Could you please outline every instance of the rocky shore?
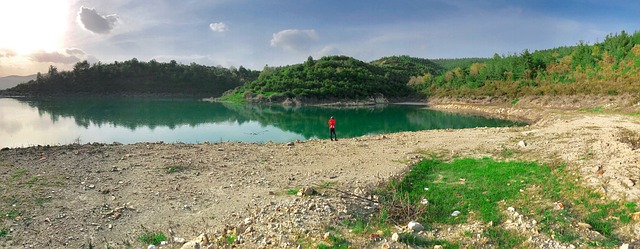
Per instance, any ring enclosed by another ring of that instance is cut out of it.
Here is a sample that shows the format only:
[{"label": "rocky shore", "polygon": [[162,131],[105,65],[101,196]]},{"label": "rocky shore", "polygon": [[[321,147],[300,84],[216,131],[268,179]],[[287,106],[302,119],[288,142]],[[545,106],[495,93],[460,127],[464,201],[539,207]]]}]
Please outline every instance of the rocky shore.
[{"label": "rocky shore", "polygon": [[[372,187],[401,174],[426,152],[452,157],[491,157],[502,159],[501,151],[507,148],[516,152],[515,159],[539,161],[563,160],[571,170],[579,172],[585,184],[605,193],[608,198],[639,202],[640,189],[636,183],[640,177],[640,153],[628,142],[622,139],[624,132],[640,133],[640,118],[625,113],[638,113],[638,106],[626,98],[590,100],[579,98],[570,105],[561,106],[551,100],[523,99],[517,102],[481,100],[468,101],[432,100],[430,108],[452,111],[480,112],[486,115],[531,121],[531,125],[522,127],[424,131],[374,135],[336,141],[322,140],[301,141],[287,144],[219,143],[183,144],[143,143],[126,145],[118,144],[93,144],[3,149],[0,153],[0,171],[3,218],[0,225],[6,234],[0,240],[0,248],[147,248],[137,238],[143,234],[161,232],[168,236],[164,248],[196,248],[217,247],[222,244],[238,248],[305,248],[328,237],[324,227],[354,214],[376,211],[376,203],[359,197],[372,198],[368,192]],[[451,238],[467,232],[480,234],[484,224],[467,224],[422,233],[428,238]],[[390,237],[371,235],[355,244],[373,248],[407,248]],[[576,245],[563,244],[544,234],[531,235],[531,244],[546,248],[571,248]],[[512,216],[511,226],[526,232],[535,230],[534,224],[517,214],[519,207],[503,211]],[[473,235],[462,246],[476,246],[482,238]],[[628,232],[629,236],[640,237],[640,226],[637,222]],[[601,164],[606,170],[605,175],[594,174]],[[589,112],[593,106],[600,106],[604,112]],[[405,224],[398,224],[397,232],[409,229]],[[638,241],[630,239],[624,243],[638,246]],[[232,244],[225,243],[231,235],[235,239]]]}]

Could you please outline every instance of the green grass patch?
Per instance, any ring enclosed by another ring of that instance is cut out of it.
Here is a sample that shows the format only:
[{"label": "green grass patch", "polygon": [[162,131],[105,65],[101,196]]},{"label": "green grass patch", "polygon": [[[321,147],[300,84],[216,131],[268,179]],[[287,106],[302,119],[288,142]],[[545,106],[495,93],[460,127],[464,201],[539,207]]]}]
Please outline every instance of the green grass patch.
[{"label": "green grass patch", "polygon": [[328,238],[330,244],[328,245],[324,243],[320,243],[318,246],[319,249],[345,249],[349,248],[349,242],[345,239],[341,237],[337,236],[333,234],[330,234]]},{"label": "green grass patch", "polygon": [[18,180],[19,179],[26,175],[29,172],[25,169],[23,168],[19,168],[21,169],[18,169],[13,172],[12,173],[10,179],[12,181]]},{"label": "green grass patch", "polygon": [[368,220],[364,219],[361,217],[357,217],[353,220],[347,221],[343,224],[350,228],[351,231],[356,234],[362,234],[368,231],[369,231],[369,227]]},{"label": "green grass patch", "polygon": [[163,241],[167,241],[167,238],[165,234],[161,232],[157,233],[146,233],[142,235],[138,238],[138,240],[146,245],[158,245]]},{"label": "green grass patch", "polygon": [[297,195],[299,191],[298,189],[290,189],[286,191],[286,194],[291,195]]},{"label": "green grass patch", "polygon": [[515,99],[511,102],[511,105],[517,105],[515,104],[519,103],[520,99],[517,98]]},{"label": "green grass patch", "polygon": [[1,229],[0,230],[0,238],[6,237],[8,233],[9,232],[5,229],[3,228]]},{"label": "green grass patch", "polygon": [[183,171],[187,170],[187,167],[178,165],[173,165],[165,168],[165,172],[168,174],[183,172]]},{"label": "green grass patch", "polygon": [[[570,243],[578,241],[600,246],[613,245],[619,241],[616,229],[631,222],[631,214],[639,209],[634,202],[622,202],[605,200],[598,192],[580,184],[579,174],[568,172],[564,164],[552,166],[539,164],[534,162],[502,162],[487,158],[481,159],[464,158],[448,162],[433,159],[421,161],[415,165],[401,178],[392,180],[376,192],[380,197],[382,210],[376,216],[376,224],[366,223],[369,230],[376,230],[370,226],[406,225],[409,220],[417,220],[429,230],[444,224],[461,224],[472,220],[481,221],[487,224],[502,224],[506,219],[506,207],[513,206],[518,212],[538,221],[540,232],[555,236],[559,241]],[[518,233],[495,226],[488,226],[483,233],[489,244],[502,248],[518,248],[527,239]],[[605,237],[598,240],[581,236],[581,230],[574,225],[578,222],[588,223],[596,231]],[[564,208],[556,208],[554,203],[563,203]],[[410,242],[420,246],[427,242]],[[452,216],[453,211],[460,211],[458,215]]]},{"label": "green grass patch", "polygon": [[497,248],[516,248],[520,245],[525,241],[526,237],[515,232],[511,230],[506,230],[502,228],[498,227],[488,227],[484,232],[484,236],[489,239],[489,242]]},{"label": "green grass patch", "polygon": [[601,106],[597,106],[592,108],[587,109],[581,108],[578,110],[579,112],[594,113],[604,113],[604,108]]},{"label": "green grass patch", "polygon": [[234,236],[229,235],[229,236],[226,237],[226,243],[228,244],[232,244],[236,241],[236,237]]},{"label": "green grass patch", "polygon": [[235,93],[223,96],[222,96],[216,99],[216,101],[222,102],[239,103],[245,103],[246,101],[246,99],[244,97],[244,92],[233,92]]},{"label": "green grass patch", "polygon": [[[497,205],[499,201],[515,199],[528,184],[541,184],[550,171],[549,167],[541,167],[534,163],[520,162],[497,162],[491,159],[459,159],[449,163],[433,160],[424,160],[412,167],[411,171],[406,174],[402,180],[391,182],[388,187],[392,195],[385,198],[402,199],[411,204],[424,206],[424,212],[420,218],[427,223],[457,224],[466,222],[468,217],[473,212],[477,218],[486,222],[500,222],[504,219]],[[459,211],[460,215],[452,216],[453,211]],[[422,204],[423,200],[428,200],[428,205]]]},{"label": "green grass patch", "polygon": [[20,213],[19,211],[14,209],[14,210],[9,211],[5,213],[3,213],[3,217],[4,216],[9,219],[13,219],[12,220],[18,217],[19,215],[20,217]]}]

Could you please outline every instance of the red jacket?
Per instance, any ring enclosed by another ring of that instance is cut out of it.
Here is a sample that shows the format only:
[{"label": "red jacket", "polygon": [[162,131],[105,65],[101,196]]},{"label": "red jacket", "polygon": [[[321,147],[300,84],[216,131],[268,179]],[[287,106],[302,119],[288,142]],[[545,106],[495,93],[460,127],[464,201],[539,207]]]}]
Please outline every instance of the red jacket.
[{"label": "red jacket", "polygon": [[336,120],[332,118],[333,119],[329,119],[328,124],[329,124],[329,128],[335,128],[335,126]]}]

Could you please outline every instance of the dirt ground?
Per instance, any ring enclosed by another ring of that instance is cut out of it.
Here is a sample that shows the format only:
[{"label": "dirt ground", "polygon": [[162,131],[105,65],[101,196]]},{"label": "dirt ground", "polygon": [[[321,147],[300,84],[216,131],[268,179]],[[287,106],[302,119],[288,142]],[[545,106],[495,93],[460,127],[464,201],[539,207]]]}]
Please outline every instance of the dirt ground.
[{"label": "dirt ground", "polygon": [[[183,144],[143,143],[127,145],[115,144],[95,144],[3,149],[0,153],[0,209],[4,218],[0,219],[0,226],[7,234],[0,238],[0,248],[87,248],[91,246],[117,248],[147,248],[136,240],[142,234],[161,231],[173,237],[191,239],[203,233],[214,234],[228,225],[245,219],[247,210],[290,200],[289,190],[331,182],[337,188],[347,191],[367,188],[402,172],[425,152],[448,156],[502,158],[505,149],[514,152],[510,159],[523,159],[544,162],[560,160],[581,174],[586,184],[604,192],[611,199],[625,199],[639,203],[640,154],[626,136],[640,134],[640,117],[626,114],[639,112],[638,104],[628,97],[576,97],[570,99],[530,98],[512,102],[492,99],[460,100],[430,100],[430,108],[458,112],[473,113],[529,121],[530,125],[522,127],[424,131],[374,135],[333,141],[325,140],[301,141],[287,144],[223,143]],[[601,164],[605,174],[595,173]],[[170,244],[169,248],[180,248],[180,244]]]}]

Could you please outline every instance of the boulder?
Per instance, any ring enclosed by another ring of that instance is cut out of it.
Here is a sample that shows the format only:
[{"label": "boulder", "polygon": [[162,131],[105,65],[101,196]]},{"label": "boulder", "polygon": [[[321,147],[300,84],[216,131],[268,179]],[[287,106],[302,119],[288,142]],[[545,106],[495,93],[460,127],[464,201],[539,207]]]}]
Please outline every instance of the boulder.
[{"label": "boulder", "polygon": [[419,232],[424,230],[424,226],[419,223],[414,221],[410,221],[407,226],[408,228],[414,232]]},{"label": "boulder", "polygon": [[202,234],[193,240],[190,241],[184,244],[181,248],[182,249],[195,249],[206,248],[206,247],[209,243],[209,241],[207,235],[203,233],[204,234]]}]

